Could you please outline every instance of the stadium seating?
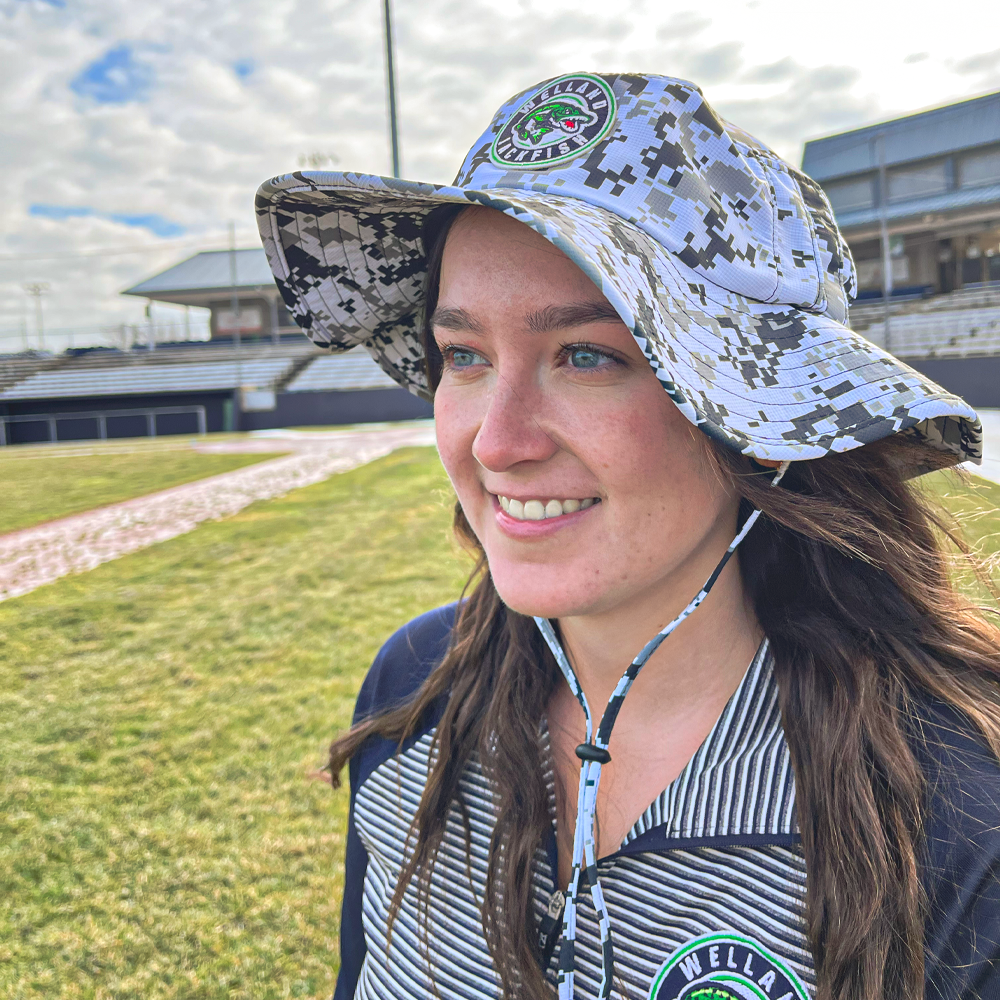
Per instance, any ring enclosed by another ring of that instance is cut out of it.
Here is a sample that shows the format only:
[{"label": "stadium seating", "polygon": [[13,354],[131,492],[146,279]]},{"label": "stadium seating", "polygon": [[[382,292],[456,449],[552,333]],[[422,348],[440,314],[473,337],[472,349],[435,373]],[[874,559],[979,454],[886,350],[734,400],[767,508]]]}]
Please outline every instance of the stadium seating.
[{"label": "stadium seating", "polygon": [[320,351],[303,338],[301,343],[272,345],[250,343],[236,351],[231,344],[181,344],[155,350],[136,350],[126,352],[110,349],[66,353],[58,358],[39,359],[29,355],[0,359],[0,400],[49,399],[228,390],[247,385],[272,388],[279,387],[284,379],[292,377]]},{"label": "stadium seating", "polygon": [[[911,302],[891,303],[889,321],[889,348],[895,354],[903,358],[953,357],[1000,354],[1000,288],[987,286],[966,289]],[[874,343],[885,347],[885,311],[883,303],[865,303],[851,307],[851,326]]]},{"label": "stadium seating", "polygon": [[222,390],[242,385],[272,386],[293,363],[289,358],[262,359],[194,364],[136,366],[124,368],[106,367],[82,371],[73,366],[33,375],[0,392],[0,399],[45,399]]},{"label": "stadium seating", "polygon": [[[1000,354],[1000,308],[958,310],[951,312],[936,311],[890,316],[889,327],[889,349],[898,356],[904,358],[959,357]],[[880,346],[886,346],[885,321],[869,325],[864,332],[864,336]]]},{"label": "stadium seating", "polygon": [[338,391],[396,387],[396,383],[381,369],[364,348],[359,347],[340,355],[327,355],[316,358],[288,383],[284,391],[290,393],[321,391]]},{"label": "stadium seating", "polygon": [[46,353],[26,352],[21,354],[11,355],[0,355],[0,390],[38,372],[55,367],[62,363],[62,358],[56,358]]}]

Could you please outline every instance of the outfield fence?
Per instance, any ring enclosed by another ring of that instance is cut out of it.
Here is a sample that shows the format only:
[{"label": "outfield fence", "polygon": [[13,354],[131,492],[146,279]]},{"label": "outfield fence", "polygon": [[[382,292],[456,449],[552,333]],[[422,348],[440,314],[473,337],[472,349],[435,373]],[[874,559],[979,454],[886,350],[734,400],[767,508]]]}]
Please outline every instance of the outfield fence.
[{"label": "outfield fence", "polygon": [[95,411],[8,415],[0,414],[0,446],[11,444],[8,425],[16,423],[40,424],[47,426],[47,442],[59,442],[59,426],[61,422],[72,421],[96,424],[96,433],[74,434],[61,440],[107,439],[109,421],[132,420],[133,424],[126,433],[112,434],[113,437],[142,436],[133,432],[138,426],[133,422],[138,418],[145,419],[145,436],[157,437],[157,417],[171,415],[194,415],[197,426],[196,433],[203,435],[207,433],[206,408],[202,405],[181,406]]}]

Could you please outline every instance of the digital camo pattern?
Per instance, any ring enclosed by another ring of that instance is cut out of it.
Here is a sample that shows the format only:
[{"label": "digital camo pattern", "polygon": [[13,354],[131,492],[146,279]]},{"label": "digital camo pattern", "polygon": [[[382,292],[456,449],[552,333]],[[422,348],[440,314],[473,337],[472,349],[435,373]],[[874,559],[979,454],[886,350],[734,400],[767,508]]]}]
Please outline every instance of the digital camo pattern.
[{"label": "digital camo pattern", "polygon": [[489,150],[514,113],[550,80],[507,101],[474,146],[451,187],[346,173],[295,173],[264,183],[257,196],[260,232],[279,288],[294,318],[316,343],[341,351],[362,343],[397,382],[426,397],[428,392],[420,342],[425,271],[422,223],[434,208],[447,203],[491,206],[529,225],[559,247],[590,276],[629,326],[664,386],[688,418],[712,436],[757,459],[800,460],[845,451],[901,431],[954,461],[980,460],[982,428],[969,405],[846,328],[848,300],[853,293],[853,264],[823,191],[746,133],[720,120],[693,84],[665,77],[604,75],[617,100],[616,121],[607,136],[572,160],[543,169],[518,169],[493,163]]}]

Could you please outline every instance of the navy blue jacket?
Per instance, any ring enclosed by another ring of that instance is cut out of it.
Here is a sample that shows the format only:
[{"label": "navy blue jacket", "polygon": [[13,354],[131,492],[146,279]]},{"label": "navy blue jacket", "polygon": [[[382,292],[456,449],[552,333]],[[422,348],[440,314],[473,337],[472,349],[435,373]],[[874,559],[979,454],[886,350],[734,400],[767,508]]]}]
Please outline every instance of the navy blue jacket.
[{"label": "navy blue jacket", "polygon": [[[966,721],[951,709],[934,702],[927,708],[921,737],[914,745],[928,781],[928,809],[926,823],[926,853],[922,874],[930,906],[926,932],[926,1000],[1000,1000],[1000,765]],[[393,635],[379,652],[358,696],[355,721],[405,702],[415,693],[446,651],[454,618],[454,604],[421,615]],[[368,856],[355,827],[354,805],[357,792],[375,769],[392,758],[398,749],[394,740],[372,739],[350,763],[351,812],[347,837],[345,881],[341,929],[341,966],[333,1000],[353,999],[366,953],[362,909]],[[435,727],[443,709],[443,700],[430,708],[421,728],[424,734]]]}]

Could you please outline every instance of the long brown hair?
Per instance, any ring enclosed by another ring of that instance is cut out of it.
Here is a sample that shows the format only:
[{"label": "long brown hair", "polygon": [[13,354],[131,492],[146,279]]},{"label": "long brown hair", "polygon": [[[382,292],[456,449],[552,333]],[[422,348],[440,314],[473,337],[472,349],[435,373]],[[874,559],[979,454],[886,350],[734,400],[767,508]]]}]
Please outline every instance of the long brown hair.
[{"label": "long brown hair", "polygon": [[[805,923],[815,962],[819,1000],[921,999],[923,994],[925,900],[919,873],[925,782],[914,751],[914,701],[931,697],[958,709],[1000,757],[1000,633],[953,588],[945,543],[972,559],[950,523],[905,477],[919,446],[898,435],[856,450],[792,465],[778,490],[752,461],[720,445],[714,448],[719,468],[741,497],[741,518],[757,507],[764,515],[741,545],[739,564],[744,585],[773,652],[783,723],[795,772],[798,816],[807,871]],[[458,781],[468,761],[478,760],[498,802],[482,909],[484,931],[505,998],[549,999],[553,995],[539,967],[531,872],[551,825],[538,724],[560,675],[532,620],[505,607],[493,584],[483,551],[457,503],[454,530],[476,559],[446,655],[409,704],[361,722],[331,744],[329,766],[335,782],[342,767],[371,735],[402,741],[417,731],[429,705],[447,694],[446,706],[433,738],[437,753],[411,829],[414,847],[391,902],[394,919],[407,885],[416,878],[426,920],[427,889],[451,805],[463,806]],[[430,220],[427,316],[435,309],[443,243],[455,211]],[[424,342],[432,387],[440,377],[440,358],[427,330]]]}]

